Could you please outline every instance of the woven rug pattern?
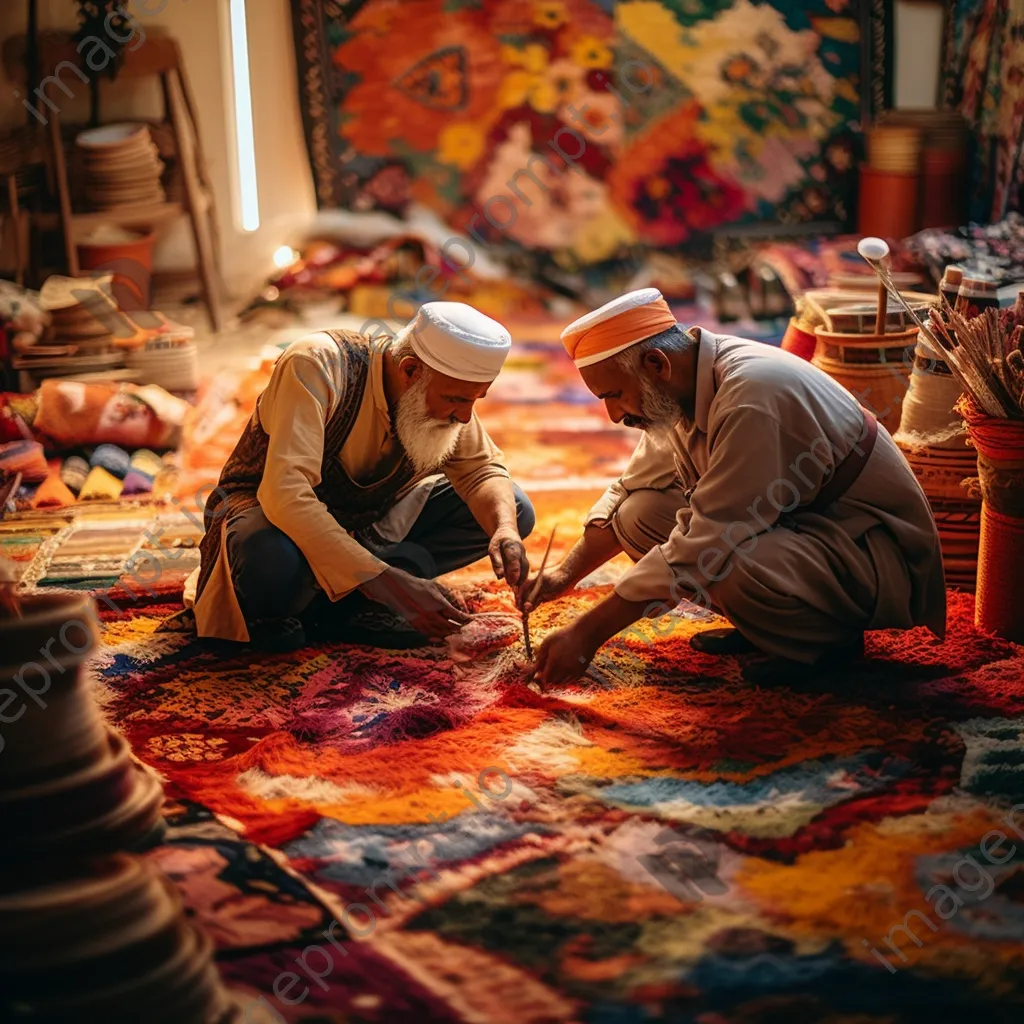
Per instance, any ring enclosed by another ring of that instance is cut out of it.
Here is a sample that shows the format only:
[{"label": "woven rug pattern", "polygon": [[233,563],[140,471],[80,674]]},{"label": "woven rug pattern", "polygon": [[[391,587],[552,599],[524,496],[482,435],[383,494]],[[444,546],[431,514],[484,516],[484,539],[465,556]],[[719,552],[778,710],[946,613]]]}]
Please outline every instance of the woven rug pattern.
[{"label": "woven rug pattern", "polygon": [[[213,935],[227,980],[252,1003],[252,1022],[461,1021],[500,1024],[687,1022],[715,1024],[928,1024],[969,1020],[1020,1021],[1024,989],[1024,649],[976,631],[971,596],[951,593],[948,638],[940,643],[923,630],[870,634],[866,662],[814,683],[760,689],[743,681],[735,661],[694,652],[687,639],[717,621],[684,605],[602,651],[586,681],[540,694],[522,685],[522,635],[507,592],[479,565],[449,578],[480,618],[452,643],[402,653],[328,644],[274,657],[162,630],[163,619],[180,608],[180,568],[147,591],[123,575],[116,608],[101,602],[104,643],[91,668],[105,712],[167,783],[171,836],[153,855],[179,884],[195,917]],[[538,327],[480,410],[538,509],[538,528],[528,544],[535,564],[554,523],[565,545],[604,482],[620,470],[636,436],[609,425],[600,407],[586,398],[552,335]],[[261,378],[254,374],[232,396],[200,404],[182,460],[182,494],[195,492],[250,411]],[[571,621],[606,592],[622,566],[615,562],[573,594],[533,614],[535,639]],[[144,541],[169,561],[179,547],[191,558],[187,528],[168,519],[169,543]],[[36,533],[7,541],[29,551]]]}]

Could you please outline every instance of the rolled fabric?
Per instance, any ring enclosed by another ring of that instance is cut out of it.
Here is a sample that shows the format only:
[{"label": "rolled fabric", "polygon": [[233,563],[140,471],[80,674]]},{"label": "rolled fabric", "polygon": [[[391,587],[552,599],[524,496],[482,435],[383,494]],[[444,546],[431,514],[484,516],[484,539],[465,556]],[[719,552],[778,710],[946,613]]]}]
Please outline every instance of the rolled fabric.
[{"label": "rolled fabric", "polygon": [[120,497],[123,487],[123,482],[102,466],[94,466],[88,476],[79,495],[79,501],[113,501]]},{"label": "rolled fabric", "polygon": [[94,451],[90,460],[91,468],[102,467],[120,480],[124,479],[130,467],[130,457],[127,451],[113,444],[101,444]]},{"label": "rolled fabric", "polygon": [[39,483],[47,478],[48,469],[42,444],[26,440],[11,442],[0,446],[0,468],[8,473],[20,472],[24,483]]},{"label": "rolled fabric", "polygon": [[73,494],[79,494],[89,474],[90,468],[86,460],[78,456],[70,456],[65,460],[60,473],[60,478]]},{"label": "rolled fabric", "polygon": [[154,476],[149,475],[138,469],[133,468],[128,471],[125,477],[123,483],[122,495],[129,495],[151,493],[153,489]]},{"label": "rolled fabric", "polygon": [[76,500],[75,496],[61,479],[58,473],[52,471],[35,492],[32,501],[32,509],[60,508],[75,504]]}]

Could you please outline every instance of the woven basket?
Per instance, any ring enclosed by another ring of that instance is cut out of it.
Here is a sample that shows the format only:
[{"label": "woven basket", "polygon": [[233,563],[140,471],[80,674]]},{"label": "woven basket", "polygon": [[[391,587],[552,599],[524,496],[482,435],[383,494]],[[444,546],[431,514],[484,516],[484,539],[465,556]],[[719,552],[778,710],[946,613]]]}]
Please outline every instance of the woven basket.
[{"label": "woven basket", "polygon": [[899,429],[902,405],[907,391],[914,344],[917,336],[916,327],[898,333],[882,335],[852,335],[835,333],[820,329],[816,330],[817,346],[813,363],[853,393],[864,407],[876,415],[880,423],[893,434]]}]

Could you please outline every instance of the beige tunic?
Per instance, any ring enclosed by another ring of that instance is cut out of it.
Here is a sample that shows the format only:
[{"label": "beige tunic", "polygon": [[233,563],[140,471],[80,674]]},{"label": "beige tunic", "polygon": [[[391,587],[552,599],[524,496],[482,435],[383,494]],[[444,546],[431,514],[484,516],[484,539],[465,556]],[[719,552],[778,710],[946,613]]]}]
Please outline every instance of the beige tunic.
[{"label": "beige tunic", "polygon": [[[317,332],[291,345],[276,363],[270,382],[256,405],[260,423],[269,436],[267,461],[257,498],[268,519],[292,539],[306,557],[318,583],[332,600],[339,600],[387,567],[341,527],[313,491],[320,481],[325,425],[334,413],[345,387],[337,345],[328,335]],[[395,440],[384,389],[383,355],[388,341],[371,342],[371,359],[364,397],[351,432],[338,455],[346,472],[356,483],[369,484],[392,469]],[[495,477],[510,479],[501,454],[475,415],[461,431],[458,445],[442,471],[473,512],[475,496],[482,483]],[[195,611],[199,636],[245,641],[249,636],[232,584],[224,545]],[[383,534],[390,540],[401,540],[423,508],[433,479],[422,473],[402,489],[398,504],[383,524]],[[193,602],[197,571],[186,586],[186,603]]]},{"label": "beige tunic", "polygon": [[857,629],[926,625],[941,637],[945,627],[945,592],[938,537],[927,499],[899,450],[883,427],[865,469],[844,497],[820,514],[797,510],[811,501],[863,432],[863,414],[853,396],[812,364],[768,345],[700,330],[694,422],[681,421],[668,437],[643,436],[623,476],[609,488],[587,516],[587,522],[607,526],[631,502],[633,527],[641,537],[657,535],[653,500],[648,502],[652,523],[643,524],[644,494],[678,507],[675,525],[660,544],[636,542],[638,562],[619,582],[615,591],[627,601],[672,602],[696,591],[726,592],[751,633],[763,638],[786,632],[785,615],[813,608],[819,621],[794,650],[784,637],[766,647],[804,661],[837,638],[843,623]]}]

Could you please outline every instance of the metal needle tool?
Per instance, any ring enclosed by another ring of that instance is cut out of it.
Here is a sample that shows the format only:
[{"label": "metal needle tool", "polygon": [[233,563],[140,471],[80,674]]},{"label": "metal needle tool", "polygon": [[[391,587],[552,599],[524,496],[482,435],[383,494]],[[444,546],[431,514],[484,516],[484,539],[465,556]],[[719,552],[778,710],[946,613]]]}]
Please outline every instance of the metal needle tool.
[{"label": "metal needle tool", "polygon": [[525,649],[528,660],[533,661],[533,655],[529,623],[529,613],[525,605],[533,602],[540,590],[543,580],[543,575],[549,558],[557,528],[557,523],[551,533],[535,583],[530,592],[525,598],[522,613],[522,619],[525,645]]}]

